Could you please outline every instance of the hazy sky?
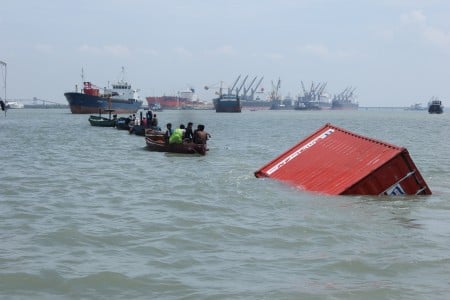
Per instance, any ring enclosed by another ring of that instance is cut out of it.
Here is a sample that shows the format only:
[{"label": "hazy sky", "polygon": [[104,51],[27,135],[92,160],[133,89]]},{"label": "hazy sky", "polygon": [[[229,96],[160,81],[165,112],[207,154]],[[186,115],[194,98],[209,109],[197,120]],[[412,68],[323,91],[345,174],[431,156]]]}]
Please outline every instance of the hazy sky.
[{"label": "hazy sky", "polygon": [[234,0],[227,1],[202,0],[38,0],[0,0],[0,60],[7,63],[7,98],[37,98],[65,103],[64,92],[73,90],[81,81],[81,69],[86,79],[102,87],[120,78],[121,67],[125,67],[127,80],[136,88],[141,89],[141,96],[172,94],[193,86],[205,100],[213,96],[202,88],[206,85],[213,86],[221,81],[230,86],[238,75],[264,76],[263,86],[267,92],[271,89],[271,83],[281,79],[281,94],[295,96],[301,92],[301,81],[308,85],[312,82],[327,82],[328,93],[337,93],[349,86],[356,87],[360,106],[407,106],[417,102],[426,103],[431,96],[438,96],[446,103],[450,97],[450,1],[446,0]]}]

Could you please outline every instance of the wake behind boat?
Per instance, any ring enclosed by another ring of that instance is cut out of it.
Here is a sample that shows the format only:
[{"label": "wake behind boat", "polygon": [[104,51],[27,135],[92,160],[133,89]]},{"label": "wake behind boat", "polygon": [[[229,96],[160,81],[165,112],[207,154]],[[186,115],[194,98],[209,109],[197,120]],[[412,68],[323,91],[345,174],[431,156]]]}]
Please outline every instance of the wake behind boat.
[{"label": "wake behind boat", "polygon": [[[136,113],[142,105],[138,91],[131,88],[131,85],[129,84],[122,78],[122,79],[112,84],[112,88],[106,88],[102,89],[92,84],[91,82],[83,81],[83,88],[79,93],[77,90],[74,92],[67,92],[64,94],[69,104],[71,112],[74,114],[89,114],[96,113],[100,110],[104,111],[109,110],[113,110],[118,114],[129,114]],[[122,74],[124,73],[124,69],[122,67]]]}]

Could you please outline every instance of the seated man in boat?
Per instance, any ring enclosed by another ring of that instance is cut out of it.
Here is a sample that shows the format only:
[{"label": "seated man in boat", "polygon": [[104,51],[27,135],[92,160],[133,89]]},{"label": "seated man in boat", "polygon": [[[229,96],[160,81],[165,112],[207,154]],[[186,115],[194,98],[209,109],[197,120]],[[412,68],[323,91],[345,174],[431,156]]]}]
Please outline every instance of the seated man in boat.
[{"label": "seated man in boat", "polygon": [[153,114],[151,110],[148,110],[146,114],[146,117],[147,121],[145,125],[146,125],[145,127],[147,128],[151,126],[152,126],[152,122]]},{"label": "seated man in boat", "polygon": [[154,128],[158,127],[158,121],[157,116],[158,115],[154,114],[151,120],[151,127],[155,127]]},{"label": "seated man in boat", "polygon": [[193,132],[193,124],[192,122],[188,122],[187,126],[185,130],[184,139],[185,142],[192,142],[194,137]]},{"label": "seated man in boat", "polygon": [[212,136],[204,130],[205,126],[201,124],[200,123],[197,127],[197,128],[194,133],[194,143],[201,144],[206,144],[208,139]]},{"label": "seated man in boat", "polygon": [[166,126],[166,131],[164,135],[164,140],[165,138],[166,143],[169,143],[170,136],[171,136],[173,132],[172,128],[172,124],[171,123],[167,123]]},{"label": "seated man in boat", "polygon": [[184,128],[185,127],[182,123],[179,128],[176,128],[172,134],[169,139],[169,143],[172,144],[180,144],[183,142]]}]

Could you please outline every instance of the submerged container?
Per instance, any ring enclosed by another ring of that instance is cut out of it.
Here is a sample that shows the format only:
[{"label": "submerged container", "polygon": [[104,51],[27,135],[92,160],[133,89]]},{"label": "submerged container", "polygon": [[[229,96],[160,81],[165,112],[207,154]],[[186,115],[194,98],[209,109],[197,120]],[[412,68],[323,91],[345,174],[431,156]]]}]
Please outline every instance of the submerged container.
[{"label": "submerged container", "polygon": [[407,149],[356,134],[328,123],[254,173],[257,178],[266,177],[289,183],[303,190],[333,195],[430,195],[431,191],[412,160]]}]

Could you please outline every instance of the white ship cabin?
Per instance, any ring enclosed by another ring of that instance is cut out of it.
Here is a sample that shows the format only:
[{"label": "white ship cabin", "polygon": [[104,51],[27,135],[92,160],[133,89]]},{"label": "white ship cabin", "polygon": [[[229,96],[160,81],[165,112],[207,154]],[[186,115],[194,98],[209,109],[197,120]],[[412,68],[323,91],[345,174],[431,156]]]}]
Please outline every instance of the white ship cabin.
[{"label": "white ship cabin", "polygon": [[113,83],[112,85],[112,89],[109,90],[105,89],[105,94],[109,94],[113,97],[121,98],[126,99],[132,99],[139,100],[140,97],[137,90],[132,89],[130,84],[122,81],[121,82]]},{"label": "white ship cabin", "polygon": [[125,82],[123,83],[112,84],[112,88],[115,89],[121,90],[122,89],[124,90],[131,89],[131,85],[130,85]]}]

